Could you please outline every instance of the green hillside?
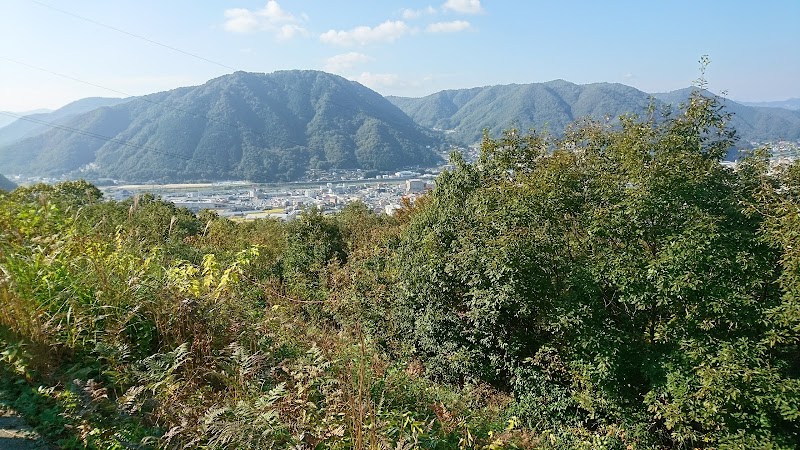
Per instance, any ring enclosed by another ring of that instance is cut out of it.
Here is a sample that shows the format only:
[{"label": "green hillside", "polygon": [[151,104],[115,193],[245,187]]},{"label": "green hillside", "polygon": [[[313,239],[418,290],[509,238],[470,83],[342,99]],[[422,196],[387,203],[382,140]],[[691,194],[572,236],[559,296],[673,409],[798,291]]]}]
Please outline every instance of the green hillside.
[{"label": "green hillside", "polygon": [[[212,80],[201,86],[180,88],[143,97],[144,101],[136,100],[74,116],[61,124],[68,129],[56,129],[0,148],[0,158],[16,171],[39,175],[60,175],[88,169],[90,175],[143,181],[150,180],[247,179],[255,181],[294,180],[311,169],[323,170],[355,168],[389,170],[405,166],[434,163],[436,156],[430,149],[439,143],[432,133],[426,131],[380,95],[356,83],[337,76],[315,71],[285,71],[268,74],[235,73]],[[110,142],[95,136],[114,138]]]},{"label": "green hillside", "polygon": [[[665,94],[649,94],[623,84],[603,83],[579,85],[560,80],[543,83],[503,85],[468,89],[443,91],[421,98],[388,97],[391,101],[424,127],[446,130],[451,138],[461,144],[471,144],[480,140],[483,129],[489,129],[491,135],[497,135],[504,129],[515,127],[522,130],[533,129],[559,133],[568,124],[579,118],[588,117],[600,120],[614,120],[619,116],[630,113],[644,113],[653,96],[659,101],[677,105],[688,98],[690,89],[684,89]],[[732,123],[744,142],[800,138],[800,111],[745,106],[731,101],[725,101],[727,111],[734,113]]]},{"label": "green hillside", "polygon": [[[505,129],[549,131],[557,135],[576,120],[586,117],[616,123],[621,115],[645,112],[650,103],[678,105],[689,96],[689,88],[661,94],[648,94],[623,84],[601,83],[578,85],[561,80],[544,83],[504,85],[444,91],[421,98],[383,97],[361,85],[338,76],[316,71],[283,71],[270,74],[236,73],[212,80],[201,86],[185,87],[133,99],[83,99],[49,114],[34,115],[0,129],[0,160],[7,171],[36,176],[108,177],[133,181],[172,181],[244,179],[260,182],[295,180],[312,171],[339,169],[392,170],[407,166],[434,164],[435,152],[446,140],[465,146],[479,141],[485,128],[495,137]],[[752,141],[800,140],[800,110],[746,106],[726,99],[726,110],[734,114],[731,125],[738,130],[741,147],[748,147]],[[54,123],[54,128],[39,122]]]},{"label": "green hillside", "polygon": [[615,118],[625,113],[643,111],[649,103],[647,95],[633,88],[619,84],[602,83],[580,86],[561,80],[532,84],[492,86],[462,90],[443,91],[420,99],[413,99],[393,97],[389,99],[423,126],[452,131],[449,135],[460,143],[469,144],[479,140],[483,129],[489,129],[491,135],[497,135],[504,129],[511,128],[558,131],[579,118],[587,116],[598,118],[610,117]]}]

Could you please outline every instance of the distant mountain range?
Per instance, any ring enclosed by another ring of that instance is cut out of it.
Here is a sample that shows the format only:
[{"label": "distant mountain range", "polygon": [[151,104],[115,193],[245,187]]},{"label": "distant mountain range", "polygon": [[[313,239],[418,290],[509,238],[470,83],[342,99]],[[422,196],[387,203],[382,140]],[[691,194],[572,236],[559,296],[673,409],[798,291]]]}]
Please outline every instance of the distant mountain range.
[{"label": "distant mountain range", "polygon": [[[615,121],[622,114],[644,112],[651,102],[678,104],[688,99],[690,88],[667,93],[649,94],[621,84],[605,83],[578,85],[561,80],[542,83],[505,85],[443,91],[421,98],[385,97],[355,82],[320,71],[284,71],[267,74],[239,72],[214,79],[200,86],[186,87],[130,99],[86,98],[51,113],[32,115],[0,128],[0,171],[6,174],[100,178],[106,177],[134,181],[182,181],[244,179],[259,182],[295,180],[313,170],[356,169],[389,171],[405,167],[432,164],[439,160],[436,151],[451,145],[470,145],[479,141],[485,128],[494,136],[509,128],[547,130],[557,135],[574,120],[584,117]],[[734,113],[732,124],[738,131],[745,147],[751,141],[800,140],[800,111],[770,107],[756,107],[725,100],[728,111]]]},{"label": "distant mountain range", "polygon": [[[523,130],[534,129],[558,134],[570,123],[582,117],[614,120],[625,113],[643,113],[653,98],[658,102],[676,105],[687,100],[692,88],[659,94],[649,94],[623,84],[605,83],[578,85],[561,80],[543,83],[502,85],[467,89],[443,91],[421,98],[387,97],[396,105],[422,126],[446,131],[451,139],[462,144],[470,144],[479,140],[485,128],[494,136],[506,129],[513,127]],[[731,125],[736,128],[743,142],[800,138],[800,112],[783,109],[745,106],[725,99],[726,109],[734,114]]]},{"label": "distant mountain range", "polygon": [[27,113],[17,114],[25,117],[25,119],[15,120],[0,129],[0,146],[50,131],[53,127],[44,124],[58,124],[80,114],[88,112],[101,107],[114,105],[125,102],[130,99],[90,97],[76,101],[54,111],[43,110]]},{"label": "distant mountain range", "polygon": [[14,190],[17,186],[16,184],[2,175],[0,175],[0,191],[4,191],[8,192]]},{"label": "distant mountain range", "polygon": [[748,106],[765,107],[780,108],[792,110],[800,110],[800,98],[794,98],[785,100],[781,101],[761,102],[739,102],[740,104]]},{"label": "distant mountain range", "polygon": [[619,84],[602,83],[587,85],[578,85],[561,80],[542,83],[502,85],[467,89],[442,91],[422,98],[387,97],[419,124],[428,127],[448,131],[452,138],[464,144],[470,144],[480,140],[484,129],[488,129],[491,135],[497,135],[504,129],[514,127],[524,130],[532,128],[559,133],[569,124],[581,117],[614,118],[629,112],[645,111],[649,102],[648,95],[631,87]]},{"label": "distant mountain range", "polygon": [[[21,112],[5,111],[0,112],[0,128],[4,127],[18,119],[14,116],[23,116],[32,114],[45,113],[51,112],[53,110],[45,109],[39,109],[35,110]],[[12,115],[7,115],[4,113],[9,113]]]},{"label": "distant mountain range", "polygon": [[297,179],[309,170],[356,169],[390,170],[419,164],[430,165],[439,159],[434,149],[443,142],[436,134],[418,125],[382,96],[357,83],[338,76],[316,71],[283,71],[270,74],[235,73],[212,80],[201,86],[187,87],[150,95],[59,119],[57,127],[0,147],[0,158],[4,172],[56,176],[66,174],[116,178],[134,181],[159,180],[163,181],[241,179],[266,182]]},{"label": "distant mountain range", "polygon": [[[746,106],[725,98],[723,102],[727,112],[732,113],[731,126],[736,129],[741,139],[743,147],[747,147],[750,142],[758,142],[782,140],[795,140],[800,139],[800,111],[794,111],[782,108]],[[691,92],[691,87],[666,93],[653,94],[654,97],[665,103],[676,105],[686,100]]]}]

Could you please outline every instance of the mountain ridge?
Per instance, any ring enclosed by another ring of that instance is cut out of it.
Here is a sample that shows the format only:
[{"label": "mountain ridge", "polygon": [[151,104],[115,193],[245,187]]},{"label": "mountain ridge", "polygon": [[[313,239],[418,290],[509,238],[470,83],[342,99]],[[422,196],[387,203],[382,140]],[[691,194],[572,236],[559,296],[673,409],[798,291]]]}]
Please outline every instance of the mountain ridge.
[{"label": "mountain ridge", "polygon": [[[447,130],[450,138],[464,146],[479,141],[485,128],[494,136],[508,128],[534,129],[559,133],[572,121],[586,116],[600,120],[614,120],[623,114],[644,112],[653,99],[659,104],[678,104],[685,101],[693,88],[685,88],[666,93],[647,93],[623,84],[603,82],[580,85],[559,79],[541,83],[511,84],[441,91],[419,98],[390,96],[386,97],[421,125],[432,129]],[[731,125],[736,128],[743,142],[800,138],[800,112],[782,109],[745,106],[728,99],[722,99],[728,110],[734,114]]]},{"label": "mountain ridge", "polygon": [[4,191],[9,192],[17,188],[17,184],[7,178],[1,174],[0,175],[0,192]]},{"label": "mountain ridge", "polygon": [[25,116],[34,114],[49,113],[53,111],[53,110],[42,108],[41,109],[37,109],[25,111],[0,111],[0,129],[17,120],[17,117],[21,116]]},{"label": "mountain ridge", "polygon": [[[800,112],[781,108],[747,106],[723,97],[722,104],[728,113],[732,113],[731,126],[735,128],[743,144],[747,145],[751,142],[760,142],[774,140],[795,140],[800,139]],[[684,88],[666,93],[657,93],[651,95],[663,102],[676,105],[686,100],[693,88]],[[714,94],[704,90],[705,95],[712,95]]]},{"label": "mountain ridge", "polygon": [[800,98],[790,98],[790,99],[775,101],[749,102],[741,101],[737,103],[747,106],[779,108],[793,110],[800,110]]},{"label": "mountain ridge", "polygon": [[9,144],[27,137],[31,137],[46,131],[50,129],[51,127],[42,123],[57,125],[73,116],[88,112],[104,106],[112,106],[130,100],[131,98],[90,97],[74,101],[54,111],[29,114],[23,116],[0,128],[0,146]]},{"label": "mountain ridge", "polygon": [[[571,122],[586,117],[613,122],[625,114],[644,113],[649,105],[678,104],[686,100],[693,87],[653,95],[623,84],[602,82],[579,85],[560,79],[539,83],[496,85],[462,89],[451,89],[416,98],[390,96],[386,98],[356,82],[320,71],[288,70],[266,74],[237,72],[212,79],[205,83],[126,99],[90,98],[79,100],[46,115],[29,117],[35,121],[53,123],[54,127],[22,120],[0,129],[0,157],[4,173],[54,177],[114,178],[132,181],[180,181],[240,179],[262,182],[296,180],[310,173],[340,169],[389,170],[437,162],[435,151],[447,143],[463,146],[480,141],[484,129],[494,136],[511,127],[561,133]],[[723,98],[744,146],[753,141],[800,139],[800,111],[746,106]]]},{"label": "mountain ridge", "polygon": [[[281,71],[268,74],[239,72],[215,78],[199,86],[182,87],[141,97],[142,101],[131,101],[70,117],[60,124],[64,129],[54,129],[0,148],[0,157],[12,170],[55,176],[67,173],[143,181],[152,180],[246,179],[256,181],[287,181],[297,179],[309,170],[360,169],[390,170],[415,164],[436,162],[437,156],[430,150],[440,145],[440,139],[414,122],[379,94],[355,82],[320,71]],[[92,134],[112,139],[97,139]],[[79,128],[83,133],[70,132]]]}]

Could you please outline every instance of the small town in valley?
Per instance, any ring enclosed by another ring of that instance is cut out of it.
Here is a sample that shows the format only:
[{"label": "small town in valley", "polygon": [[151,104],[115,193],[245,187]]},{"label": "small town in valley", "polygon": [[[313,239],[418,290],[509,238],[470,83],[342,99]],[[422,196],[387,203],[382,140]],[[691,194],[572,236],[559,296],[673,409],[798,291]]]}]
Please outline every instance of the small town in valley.
[{"label": "small town in valley", "polygon": [[102,187],[106,199],[121,201],[147,192],[196,213],[205,210],[212,210],[220,216],[238,220],[249,220],[269,218],[291,221],[306,209],[315,208],[327,214],[338,212],[347,204],[360,201],[376,213],[390,215],[400,208],[404,200],[413,203],[417,197],[434,187],[436,173],[449,167],[444,165],[441,169],[429,170],[425,173],[408,170],[366,179],[353,173],[337,181],[326,181],[267,184],[255,184],[244,181],[236,181],[202,184],[166,184],[113,185]]}]

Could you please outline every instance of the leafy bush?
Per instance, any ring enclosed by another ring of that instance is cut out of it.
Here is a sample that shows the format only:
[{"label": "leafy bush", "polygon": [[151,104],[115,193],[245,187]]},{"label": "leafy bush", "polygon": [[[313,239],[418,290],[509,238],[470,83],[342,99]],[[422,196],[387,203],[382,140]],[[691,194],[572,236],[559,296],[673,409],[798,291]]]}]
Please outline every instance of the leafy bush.
[{"label": "leafy bush", "polygon": [[[798,211],[789,193],[792,179],[774,178],[758,155],[742,162],[737,172],[719,163],[735,139],[717,100],[696,92],[680,111],[623,118],[619,128],[589,121],[577,124],[558,140],[538,133],[522,136],[512,129],[499,139],[484,138],[481,160],[471,165],[456,158],[454,171],[441,175],[426,207],[410,219],[395,257],[406,342],[437,378],[453,381],[483,380],[516,393],[516,411],[527,425],[539,430],[578,425],[591,430],[618,423],[641,434],[635,439],[675,447],[771,445],[789,449],[799,434],[797,361],[798,321],[793,276],[775,269],[795,260],[787,258],[786,211]],[[644,420],[649,431],[633,426]]]}]

